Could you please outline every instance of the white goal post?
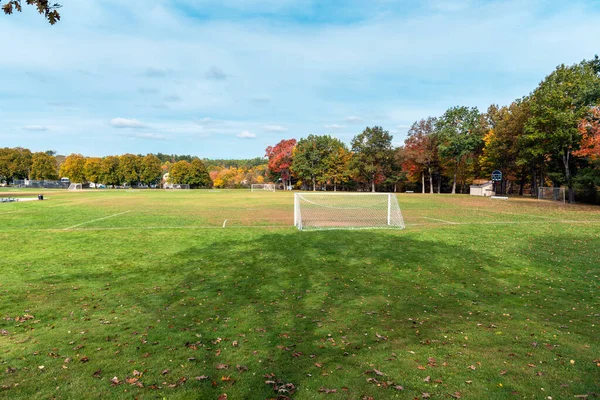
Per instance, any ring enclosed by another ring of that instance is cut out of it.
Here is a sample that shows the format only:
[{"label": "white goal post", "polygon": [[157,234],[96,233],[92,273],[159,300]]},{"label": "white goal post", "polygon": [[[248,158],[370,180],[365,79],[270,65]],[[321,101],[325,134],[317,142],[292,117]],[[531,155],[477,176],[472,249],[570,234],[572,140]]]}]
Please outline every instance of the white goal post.
[{"label": "white goal post", "polygon": [[166,184],[164,187],[165,190],[190,190],[190,185],[188,184]]},{"label": "white goal post", "polygon": [[275,192],[275,184],[251,184],[251,190],[252,192],[259,191],[266,191]]},{"label": "white goal post", "polygon": [[82,190],[82,184],[80,183],[71,183],[68,188],[69,192],[70,191]]},{"label": "white goal post", "polygon": [[294,224],[299,230],[320,229],[372,229],[376,228],[385,229],[404,229],[405,225],[396,195],[391,193],[296,193],[294,197]]},{"label": "white goal post", "polygon": [[566,192],[565,188],[559,187],[538,187],[538,200],[549,200],[561,202],[564,204],[566,203]]}]

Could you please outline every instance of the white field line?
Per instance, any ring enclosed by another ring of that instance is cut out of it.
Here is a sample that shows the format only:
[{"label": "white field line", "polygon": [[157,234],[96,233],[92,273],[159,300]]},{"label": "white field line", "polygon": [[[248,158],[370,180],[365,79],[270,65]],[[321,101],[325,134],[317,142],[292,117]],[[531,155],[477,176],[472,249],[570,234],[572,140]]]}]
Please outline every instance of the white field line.
[{"label": "white field line", "polygon": [[426,217],[421,217],[421,218],[433,221],[441,222],[452,225],[455,225],[459,224],[459,223],[447,221],[439,219],[432,218]]},{"label": "white field line", "polygon": [[226,224],[228,220],[226,218],[223,223],[222,228],[225,228],[226,226]]},{"label": "white field line", "polygon": [[[131,230],[200,230],[223,229],[221,226],[150,226],[146,227],[100,227],[80,228],[70,229],[73,231],[108,231]],[[268,226],[230,226],[226,229],[232,229],[257,228],[261,229],[266,228],[291,228],[291,226],[276,225],[272,225]],[[56,231],[56,229],[44,229],[44,231]]]},{"label": "white field line", "polygon": [[132,211],[133,210],[129,210],[127,211],[115,214],[100,218],[89,221],[84,222],[67,228],[62,229],[64,230],[70,230],[76,228],[80,226],[99,221],[107,219],[126,214]]}]

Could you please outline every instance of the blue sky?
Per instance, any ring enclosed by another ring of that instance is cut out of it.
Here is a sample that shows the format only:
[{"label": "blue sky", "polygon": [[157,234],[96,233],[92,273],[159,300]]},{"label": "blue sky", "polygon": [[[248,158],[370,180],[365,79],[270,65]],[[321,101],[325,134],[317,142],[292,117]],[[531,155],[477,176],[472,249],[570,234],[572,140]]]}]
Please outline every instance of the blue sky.
[{"label": "blue sky", "polygon": [[441,114],[454,105],[478,106],[483,112],[492,103],[503,105],[530,92],[558,63],[572,64],[600,52],[597,40],[600,35],[600,10],[599,1],[409,0],[348,0],[344,1],[288,0],[62,0],[62,22],[50,27],[31,7],[11,17],[0,16],[0,37],[4,38],[0,60],[0,147],[24,146],[36,151],[52,149],[62,154],[77,152],[88,156],[155,152],[189,154],[212,158],[245,158],[263,156],[265,147],[285,138],[300,138],[309,134],[331,134],[347,142],[367,126],[380,125],[394,134],[395,144],[401,144],[412,121]]}]

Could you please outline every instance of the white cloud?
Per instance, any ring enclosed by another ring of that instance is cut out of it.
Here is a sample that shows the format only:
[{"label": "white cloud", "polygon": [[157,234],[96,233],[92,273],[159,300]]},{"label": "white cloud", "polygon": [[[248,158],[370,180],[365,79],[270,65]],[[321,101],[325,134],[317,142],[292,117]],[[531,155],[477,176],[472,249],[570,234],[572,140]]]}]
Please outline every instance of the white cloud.
[{"label": "white cloud", "polygon": [[256,138],[256,136],[255,134],[248,131],[243,131],[237,135],[238,138],[247,139],[252,139]]},{"label": "white cloud", "polygon": [[119,118],[115,118],[110,121],[110,125],[115,128],[120,128],[118,129],[125,128],[140,129],[149,127],[147,125],[136,119]]},{"label": "white cloud", "polygon": [[269,132],[284,132],[288,131],[288,128],[278,125],[268,125],[263,127],[263,129]]},{"label": "white cloud", "polygon": [[149,133],[138,133],[133,136],[136,138],[148,140],[166,140],[166,138],[165,136],[161,134]]},{"label": "white cloud", "polygon": [[344,126],[343,125],[335,124],[327,124],[329,125],[324,125],[325,128],[328,129],[338,130],[344,128]]},{"label": "white cloud", "polygon": [[47,131],[51,129],[47,126],[37,125],[28,125],[26,126],[25,126],[21,129],[28,131]]},{"label": "white cloud", "polygon": [[350,123],[359,123],[364,121],[364,119],[360,117],[356,116],[349,116],[345,118],[344,121]]}]

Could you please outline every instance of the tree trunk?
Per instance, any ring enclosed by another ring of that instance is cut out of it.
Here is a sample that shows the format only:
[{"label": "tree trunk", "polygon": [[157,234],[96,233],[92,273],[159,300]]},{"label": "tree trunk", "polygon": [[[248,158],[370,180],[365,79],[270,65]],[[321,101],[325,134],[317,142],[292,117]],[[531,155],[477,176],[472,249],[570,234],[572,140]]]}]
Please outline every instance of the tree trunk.
[{"label": "tree trunk", "polygon": [[455,168],[453,178],[453,183],[452,190],[451,194],[456,194],[457,177],[458,169],[458,162],[455,166]]},{"label": "tree trunk", "polygon": [[441,189],[442,177],[441,173],[439,174],[438,175],[438,186],[437,193],[439,194],[441,193]]},{"label": "tree trunk", "polygon": [[373,175],[371,185],[371,190],[373,193],[376,192],[375,183],[375,175]]},{"label": "tree trunk", "polygon": [[569,160],[570,162],[570,151],[567,151],[565,155],[563,155],[563,161],[565,169],[565,177],[567,182],[568,190],[568,202],[573,204],[574,200],[574,193],[572,181],[570,171]]},{"label": "tree trunk", "polygon": [[521,172],[520,185],[519,192],[519,196],[523,196],[524,192],[524,187],[526,175],[525,176],[525,171],[523,168]]},{"label": "tree trunk", "polygon": [[315,177],[312,177],[313,191],[316,191],[316,181]]},{"label": "tree trunk", "polygon": [[431,169],[429,169],[429,176],[430,190],[430,194],[432,194],[434,193],[433,184],[433,175]]},{"label": "tree trunk", "polygon": [[338,191],[337,190],[337,183],[334,179],[334,192]]},{"label": "tree trunk", "polygon": [[424,195],[425,191],[425,175],[423,170],[422,172],[422,192]]}]

